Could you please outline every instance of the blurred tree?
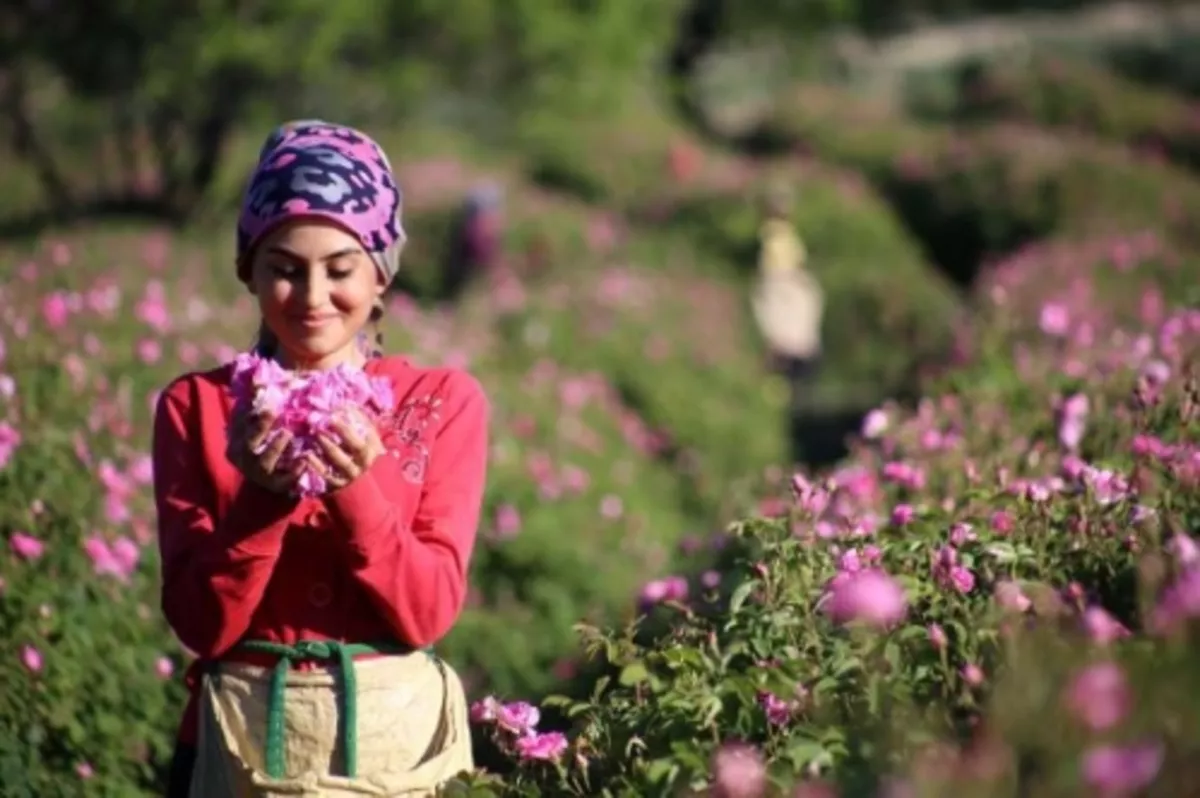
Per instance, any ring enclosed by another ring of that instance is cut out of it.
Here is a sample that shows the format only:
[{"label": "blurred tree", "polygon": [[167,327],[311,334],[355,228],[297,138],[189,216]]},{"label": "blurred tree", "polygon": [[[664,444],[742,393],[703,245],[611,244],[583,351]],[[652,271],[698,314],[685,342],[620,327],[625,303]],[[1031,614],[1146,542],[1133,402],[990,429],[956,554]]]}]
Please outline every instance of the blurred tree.
[{"label": "blurred tree", "polygon": [[[356,97],[367,97],[391,119],[409,118],[435,102],[463,96],[496,111],[490,119],[523,124],[605,111],[665,70],[680,91],[680,109],[689,112],[686,90],[702,57],[726,42],[767,34],[796,43],[807,33],[846,23],[882,31],[911,19],[986,11],[1075,6],[1088,0],[713,0],[391,0],[333,3],[322,0],[110,0],[104,3],[57,3],[50,0],[10,0],[0,5],[0,113],[7,117],[9,144],[34,165],[49,203],[61,209],[100,198],[155,209],[183,219],[201,202],[214,179],[232,132],[250,117],[346,116]],[[89,172],[119,175],[96,186],[79,191],[79,176]],[[70,128],[74,136],[47,134],[51,129]],[[59,118],[74,113],[72,128]]]},{"label": "blurred tree", "polygon": [[701,133],[712,134],[703,109],[694,94],[697,73],[706,57],[722,47],[739,41],[764,38],[796,44],[817,31],[850,21],[867,0],[760,0],[752,3],[733,0],[690,0],[678,16],[672,45],[665,53],[665,65],[677,111]]},{"label": "blurred tree", "polygon": [[[367,22],[370,4],[330,4],[317,0],[242,2],[235,0],[114,0],[100,4],[63,4],[30,0],[4,6],[0,70],[5,76],[5,106],[17,150],[42,162],[39,172],[50,202],[64,207],[96,198],[72,196],[40,129],[36,108],[51,86],[60,85],[65,103],[91,104],[105,112],[94,145],[106,138],[122,161],[123,185],[104,201],[151,205],[169,216],[184,216],[194,208],[215,176],[223,149],[236,124],[255,99],[300,86],[347,45],[350,37]],[[134,188],[142,156],[148,156],[155,172],[151,196]]]},{"label": "blurred tree", "polygon": [[[61,84],[65,102],[88,103],[102,110],[104,131],[92,140],[109,139],[124,162],[124,197],[183,218],[195,208],[214,179],[223,150],[235,126],[257,111],[276,118],[323,112],[303,105],[315,88],[339,80],[349,85],[366,81],[383,88],[384,102],[398,109],[414,108],[440,92],[455,91],[484,97],[514,117],[533,112],[563,115],[618,101],[630,82],[644,76],[673,33],[678,0],[646,4],[636,0],[506,0],[394,0],[378,3],[330,3],[320,0],[114,0],[101,4],[62,4],[27,0],[5,4],[0,13],[0,76],[12,145],[36,164],[48,199],[59,207],[79,203],[39,128],[39,97]],[[155,176],[152,196],[131,189],[141,149],[148,149]]]},{"label": "blurred tree", "polygon": [[[665,57],[667,73],[672,80],[677,107],[689,122],[706,132],[705,119],[691,92],[697,72],[705,57],[729,45],[752,41],[782,44],[794,50],[809,45],[812,35],[836,29],[857,31],[871,37],[885,36],[931,23],[956,21],[985,14],[1007,14],[1025,12],[1062,12],[1105,5],[1109,0],[758,0],[752,3],[733,0],[688,0],[678,17],[676,35]],[[1162,7],[1176,5],[1183,0],[1152,0],[1146,5]]]},{"label": "blurred tree", "polygon": [[463,91],[486,94],[523,112],[546,107],[563,114],[619,102],[630,81],[645,79],[672,36],[682,0],[663,0],[653,3],[631,0],[512,0],[399,0],[388,5],[387,22],[376,45],[397,55],[391,68],[404,70],[421,69],[426,82]]}]

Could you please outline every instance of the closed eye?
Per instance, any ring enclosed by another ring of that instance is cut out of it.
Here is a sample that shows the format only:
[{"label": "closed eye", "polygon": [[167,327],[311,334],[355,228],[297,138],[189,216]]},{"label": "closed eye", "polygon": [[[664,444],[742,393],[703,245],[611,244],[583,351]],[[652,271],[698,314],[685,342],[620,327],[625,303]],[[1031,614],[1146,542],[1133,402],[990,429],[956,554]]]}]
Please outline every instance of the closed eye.
[{"label": "closed eye", "polygon": [[[271,264],[271,271],[277,277],[291,281],[306,278],[308,274],[308,269],[293,263],[280,262]],[[358,265],[352,263],[348,265],[340,264],[327,266],[327,275],[330,280],[339,281],[349,278],[355,271]]]},{"label": "closed eye", "polygon": [[[300,255],[280,246],[273,246],[268,251],[270,260],[268,262],[271,272],[278,278],[293,281],[307,277],[310,267]],[[324,265],[328,279],[338,281],[348,278],[362,265],[366,253],[357,248],[348,248],[325,255],[316,262]],[[321,268],[317,264],[312,264],[311,268]]]}]

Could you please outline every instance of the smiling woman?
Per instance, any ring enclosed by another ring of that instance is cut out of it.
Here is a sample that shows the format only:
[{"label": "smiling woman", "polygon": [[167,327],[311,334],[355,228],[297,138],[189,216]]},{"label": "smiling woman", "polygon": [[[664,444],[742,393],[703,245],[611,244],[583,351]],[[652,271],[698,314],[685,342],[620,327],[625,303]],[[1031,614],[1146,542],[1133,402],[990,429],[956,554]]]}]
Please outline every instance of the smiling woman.
[{"label": "smiling woman", "polygon": [[[332,221],[302,217],[279,226],[263,240],[252,255],[248,287],[257,298],[263,320],[263,329],[273,337],[274,356],[287,368],[322,369],[343,361],[361,366],[367,355],[362,346],[355,346],[364,327],[375,319],[386,286],[373,262],[356,238]],[[260,346],[268,345],[261,333]]]},{"label": "smiling woman", "polygon": [[[455,672],[427,649],[450,630],[462,609],[483,494],[488,442],[488,403],[477,381],[456,369],[415,367],[406,359],[371,351],[362,332],[379,316],[381,297],[395,274],[404,235],[399,222],[400,194],[382,150],[363,134],[341,126],[304,121],[272,133],[253,175],[239,221],[237,276],[257,298],[262,317],[258,350],[217,369],[183,375],[163,390],[156,408],[153,469],[162,570],[162,611],[180,640],[199,657],[188,676],[191,698],[180,731],[169,796],[260,796],[288,794],[430,796],[448,779],[472,766],[464,690]],[[305,432],[286,409],[306,384],[318,396],[319,430]],[[372,417],[338,385],[368,382],[389,399]],[[233,386],[250,362],[249,390]],[[321,455],[303,446],[315,435]]]}]

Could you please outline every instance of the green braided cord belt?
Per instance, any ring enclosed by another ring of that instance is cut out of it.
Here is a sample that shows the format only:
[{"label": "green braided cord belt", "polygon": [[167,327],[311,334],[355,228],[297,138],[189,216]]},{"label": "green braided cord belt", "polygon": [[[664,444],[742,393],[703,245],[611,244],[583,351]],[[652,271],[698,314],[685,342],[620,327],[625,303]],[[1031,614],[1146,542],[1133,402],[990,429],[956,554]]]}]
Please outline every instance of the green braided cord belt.
[{"label": "green braided cord belt", "polygon": [[[374,654],[403,654],[412,652],[412,648],[393,643],[370,644],[366,643],[345,643],[337,641],[298,641],[294,646],[261,640],[248,640],[239,644],[236,649],[244,652],[265,654],[279,657],[272,672],[267,712],[266,761],[267,775],[273,779],[282,779],[285,775],[284,745],[285,739],[284,710],[287,676],[293,664],[302,661],[336,661],[340,668],[342,681],[342,700],[339,735],[343,747],[347,777],[354,778],[357,774],[357,695],[354,662],[356,656]],[[426,649],[426,653],[432,656],[432,652]]]}]

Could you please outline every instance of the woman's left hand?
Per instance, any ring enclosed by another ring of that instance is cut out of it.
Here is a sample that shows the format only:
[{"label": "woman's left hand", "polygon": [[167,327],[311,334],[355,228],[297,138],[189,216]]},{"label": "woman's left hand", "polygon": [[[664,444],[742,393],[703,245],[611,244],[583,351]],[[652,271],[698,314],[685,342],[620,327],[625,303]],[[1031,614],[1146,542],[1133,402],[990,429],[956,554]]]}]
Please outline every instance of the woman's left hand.
[{"label": "woman's left hand", "polygon": [[341,442],[328,435],[321,435],[318,440],[324,455],[324,462],[311,458],[313,467],[322,475],[333,490],[347,486],[368,470],[378,456],[385,454],[385,448],[374,424],[360,415],[358,428],[366,430],[365,434],[355,431],[344,417],[335,419],[330,426]]}]

